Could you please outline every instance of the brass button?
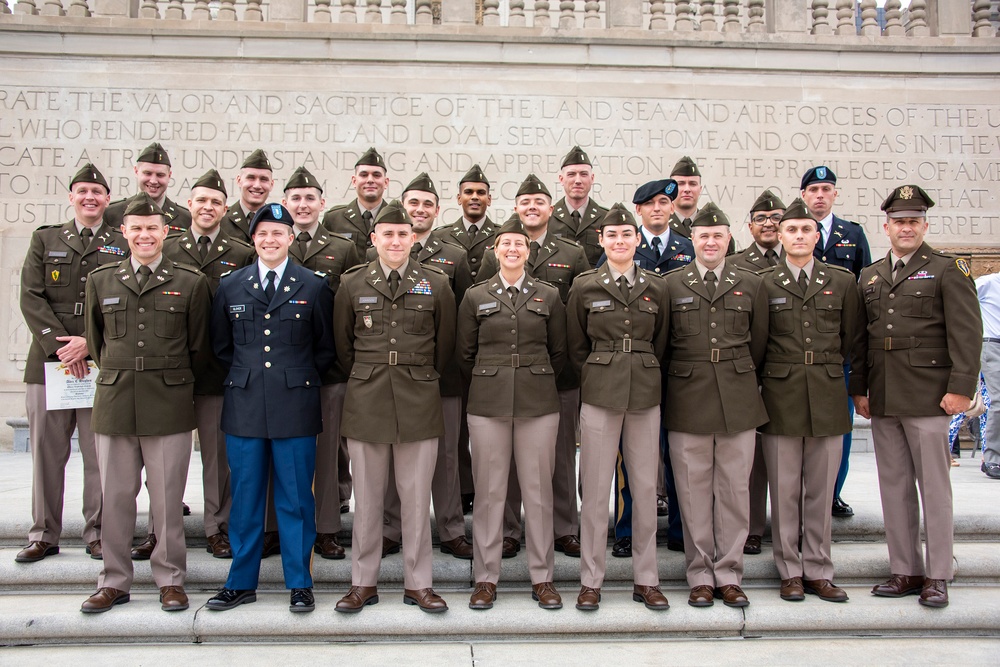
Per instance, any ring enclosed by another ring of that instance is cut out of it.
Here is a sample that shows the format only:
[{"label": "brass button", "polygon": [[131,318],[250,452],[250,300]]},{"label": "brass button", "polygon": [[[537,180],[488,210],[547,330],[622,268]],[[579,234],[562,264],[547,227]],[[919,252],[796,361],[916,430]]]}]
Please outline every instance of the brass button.
[{"label": "brass button", "polygon": [[807,343],[811,343],[812,341],[812,339],[810,338],[806,338],[805,341]]},{"label": "brass button", "polygon": [[389,342],[392,344],[396,344],[397,340],[398,339],[392,338],[391,338]]},{"label": "brass button", "polygon": [[[398,304],[394,303],[390,306],[392,310],[396,310],[398,308]],[[368,308],[366,305],[366,309]]]},{"label": "brass button", "polygon": [[808,322],[803,322],[803,327],[807,328],[810,327],[810,323]]},{"label": "brass button", "polygon": [[296,319],[300,319],[300,314],[298,313],[296,313]]},{"label": "brass button", "polygon": [[264,366],[266,367],[264,368],[270,368],[271,366],[271,362],[267,361],[269,362],[265,362]]},{"label": "brass button", "polygon": [[[146,312],[145,308],[144,307],[140,307],[138,310],[139,313],[142,314]],[[83,294],[80,295],[83,296]]]},{"label": "brass button", "polygon": [[629,312],[629,308],[627,306],[623,308],[624,312]]},{"label": "brass button", "polygon": [[890,308],[889,308],[887,312],[888,314],[892,314],[894,313],[894,309]]},{"label": "brass button", "polygon": [[624,320],[624,324],[627,325],[631,324],[630,323],[630,320]]},{"label": "brass button", "polygon": [[393,321],[390,323],[392,327],[396,327],[398,326],[397,322]]},{"label": "brass button", "polygon": [[264,331],[264,335],[267,336],[271,333],[269,329],[265,329]]},{"label": "brass button", "polygon": [[418,304],[417,307],[418,310],[422,309],[422,304]]},{"label": "brass button", "polygon": [[87,278],[88,277],[84,276],[80,278],[81,282],[86,282]]},{"label": "brass button", "polygon": [[710,308],[710,312],[713,313],[717,312],[717,308],[713,306],[713,307]]},{"label": "brass button", "polygon": [[264,319],[267,320],[268,320],[271,318],[271,314],[268,313],[264,315]]},{"label": "brass button", "polygon": [[716,322],[712,322],[710,325],[711,328],[717,328],[717,324]]},{"label": "brass button", "polygon": [[310,381],[306,381],[306,386],[310,386]]},{"label": "brass button", "polygon": [[516,350],[516,346],[517,345],[513,344],[509,347],[512,349]]},{"label": "brass button", "polygon": [[513,329],[509,332],[512,334],[516,334],[516,329]]},{"label": "brass button", "polygon": [[472,257],[469,258],[471,263],[476,263],[478,262],[478,258]]},{"label": "brass button", "polygon": [[140,323],[137,328],[141,331],[145,329],[145,325]]},{"label": "brass button", "polygon": [[137,346],[141,348],[144,347],[145,343],[143,341],[139,341],[137,344]]},{"label": "brass button", "polygon": [[265,352],[270,352],[271,349],[270,346],[265,346],[264,349]]},{"label": "brass button", "polygon": [[893,325],[891,324],[887,324],[886,328],[891,330],[893,327]]},{"label": "brass button", "polygon": [[512,320],[516,320],[516,315],[512,314],[511,317]]},{"label": "brass button", "polygon": [[712,338],[711,341],[713,343],[717,343],[717,339],[716,338]]},{"label": "brass button", "polygon": [[894,293],[890,293],[889,296],[890,299],[894,299],[895,298],[895,294]]},{"label": "brass button", "polygon": [[802,307],[803,312],[808,310],[808,306],[804,304]]},{"label": "brass button", "polygon": [[173,312],[175,311],[175,308],[172,306],[170,306],[169,309],[172,313]]}]

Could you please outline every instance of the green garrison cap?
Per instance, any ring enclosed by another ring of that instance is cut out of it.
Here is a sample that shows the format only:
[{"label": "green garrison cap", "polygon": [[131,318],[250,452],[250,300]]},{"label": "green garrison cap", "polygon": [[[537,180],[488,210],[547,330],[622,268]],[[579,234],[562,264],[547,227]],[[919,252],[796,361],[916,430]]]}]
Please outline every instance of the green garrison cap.
[{"label": "green garrison cap", "polygon": [[768,211],[782,209],[786,208],[780,198],[769,190],[764,190],[758,197],[753,204],[750,211],[752,213],[760,211]]},{"label": "green garrison cap", "polygon": [[241,168],[247,168],[262,169],[270,171],[273,171],[265,152],[261,149],[256,149],[248,156],[241,166]]},{"label": "green garrison cap", "polygon": [[129,200],[123,215],[123,217],[132,216],[152,216],[156,215],[163,216],[165,212],[144,192],[133,197]]},{"label": "green garrison cap", "polygon": [[924,217],[927,210],[936,204],[927,193],[918,185],[902,185],[893,190],[882,203],[881,208],[890,218],[915,217]]},{"label": "green garrison cap", "polygon": [[379,167],[386,170],[385,162],[383,158],[374,147],[370,147],[357,161],[355,164],[355,168],[363,165]]},{"label": "green garrison cap", "polygon": [[714,203],[710,202],[703,207],[697,214],[692,222],[692,227],[703,226],[717,226],[721,225],[730,226],[730,222],[727,216]]},{"label": "green garrison cap", "polygon": [[322,193],[323,191],[317,179],[304,166],[296,169],[289,178],[284,187],[284,192],[290,189],[310,187],[318,189]]},{"label": "green garrison cap", "polygon": [[551,194],[545,185],[533,174],[529,174],[522,183],[516,193],[515,198],[525,195],[538,194],[543,194],[547,196],[551,199]]},{"label": "green garrison cap", "polygon": [[390,202],[381,208],[374,222],[373,226],[383,223],[398,224],[407,224],[412,226],[412,220],[403,207],[398,199],[395,199]]},{"label": "green garrison cap", "polygon": [[510,216],[498,230],[496,234],[496,238],[505,233],[514,233],[523,235],[526,237],[530,238],[523,224],[520,220],[516,213],[515,213]]},{"label": "green garrison cap", "polygon": [[136,161],[141,162],[164,165],[170,167],[171,163],[167,153],[160,143],[154,142],[142,150]]},{"label": "green garrison cap", "polygon": [[605,226],[627,225],[637,229],[637,225],[634,216],[626,209],[622,203],[615,203],[607,212],[600,222],[599,227],[602,231]]},{"label": "green garrison cap", "polygon": [[91,163],[87,163],[74,175],[68,187],[72,189],[73,185],[80,182],[87,183],[93,183],[98,184],[104,187],[109,194],[110,188],[107,181],[101,172]]},{"label": "green garrison cap", "polygon": [[422,172],[416,177],[404,188],[403,192],[414,190],[432,193],[438,198],[438,193],[432,180],[426,172]]},{"label": "green garrison cap", "polygon": [[464,182],[471,182],[484,183],[489,187],[490,183],[479,164],[474,164],[464,176],[460,179],[459,183],[460,187]]},{"label": "green garrison cap", "polygon": [[577,165],[582,164],[592,166],[592,163],[588,155],[578,146],[574,146],[572,150],[565,156],[560,167],[564,168],[569,165]]},{"label": "green garrison cap", "polygon": [[211,169],[204,174],[192,185],[192,189],[199,187],[206,187],[221,192],[224,196],[229,197],[221,176],[216,169]]},{"label": "green garrison cap", "polygon": [[[788,220],[800,220],[807,219],[816,221],[815,216],[810,213],[804,202],[801,198],[796,198],[785,210],[779,223]],[[774,208],[781,208],[780,206]]]},{"label": "green garrison cap", "polygon": [[683,156],[674,166],[670,174],[671,177],[676,175],[685,176],[702,176],[695,162],[688,156]]}]

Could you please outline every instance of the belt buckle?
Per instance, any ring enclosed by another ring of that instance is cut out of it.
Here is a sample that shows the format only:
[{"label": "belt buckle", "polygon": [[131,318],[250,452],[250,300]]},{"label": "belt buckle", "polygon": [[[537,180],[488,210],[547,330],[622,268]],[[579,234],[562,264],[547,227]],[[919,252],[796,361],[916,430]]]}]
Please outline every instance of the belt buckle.
[{"label": "belt buckle", "polygon": [[135,357],[135,371],[144,371],[144,357]]},{"label": "belt buckle", "polygon": [[805,357],[804,361],[805,365],[814,365],[814,351],[805,351]]},{"label": "belt buckle", "polygon": [[892,338],[890,337],[886,337],[885,339],[884,337],[883,349],[886,351],[890,351],[892,348]]},{"label": "belt buckle", "polygon": [[622,345],[622,352],[632,352],[632,339],[628,338],[624,338]]},{"label": "belt buckle", "polygon": [[518,353],[514,353],[512,354],[511,355],[511,364],[513,368],[519,368],[520,366],[519,359],[519,355]]},{"label": "belt buckle", "polygon": [[712,363],[717,363],[720,361],[721,353],[721,349],[717,348],[712,348],[711,351],[711,359],[710,359]]},{"label": "belt buckle", "polygon": [[84,302],[74,302],[74,309],[73,313],[76,317],[84,314]]},{"label": "belt buckle", "polygon": [[389,351],[389,357],[388,366],[394,366],[398,365],[398,351]]}]

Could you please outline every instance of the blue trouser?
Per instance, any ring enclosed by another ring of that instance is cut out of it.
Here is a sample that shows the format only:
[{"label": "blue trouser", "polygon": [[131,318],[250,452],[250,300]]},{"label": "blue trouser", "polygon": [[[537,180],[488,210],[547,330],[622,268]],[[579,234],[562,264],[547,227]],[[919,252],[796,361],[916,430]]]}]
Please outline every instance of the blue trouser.
[{"label": "blue trouser", "polygon": [[[615,540],[632,536],[631,513],[632,498],[628,483],[628,474],[621,455],[621,444],[619,444],[619,451],[616,468],[615,499]],[[669,541],[683,542],[683,536],[681,518],[674,481],[673,472],[668,453],[668,444],[665,430],[660,428],[660,454],[665,466],[665,484],[668,501],[668,517],[667,536]]]},{"label": "blue trouser", "polygon": [[[843,435],[843,446],[840,466],[836,479],[833,498],[836,499],[840,498],[842,489],[846,480],[849,468],[849,456],[851,451],[852,441],[852,429]],[[853,422],[855,411],[853,399],[848,395],[848,405],[850,421],[853,429]],[[849,376],[850,364],[845,364],[844,368],[845,379],[849,384]]]},{"label": "blue trouser", "polygon": [[312,588],[311,564],[312,550],[316,538],[315,503],[312,488],[315,466],[316,436],[278,439],[246,438],[226,434],[227,457],[231,473],[232,505],[229,522],[229,534],[233,558],[225,588],[240,590],[257,589],[264,534],[265,510],[269,472],[273,465],[274,503],[281,547],[281,560],[286,588]]}]

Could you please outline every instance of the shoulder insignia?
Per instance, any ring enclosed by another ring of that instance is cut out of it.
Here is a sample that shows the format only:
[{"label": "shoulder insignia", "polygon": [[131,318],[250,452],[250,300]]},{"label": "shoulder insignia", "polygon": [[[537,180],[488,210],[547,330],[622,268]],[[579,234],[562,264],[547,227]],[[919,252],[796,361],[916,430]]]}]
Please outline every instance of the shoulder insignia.
[{"label": "shoulder insignia", "polygon": [[324,272],[318,271],[314,271],[314,274],[319,277],[323,278],[327,278],[328,274]]},{"label": "shoulder insignia", "polygon": [[220,275],[220,279],[228,276],[234,271],[232,270],[230,270],[225,272]]},{"label": "shoulder insignia", "polygon": [[327,212],[328,214],[348,208],[350,206],[350,202],[345,203],[332,206]]},{"label": "shoulder insignia", "polygon": [[962,258],[956,258],[955,263],[958,269],[967,277],[971,277],[971,269],[968,262]]},{"label": "shoulder insignia", "polygon": [[853,272],[846,268],[839,265],[822,263],[823,262],[817,262],[817,264],[821,264],[824,270],[829,270],[846,273],[853,275]]}]

